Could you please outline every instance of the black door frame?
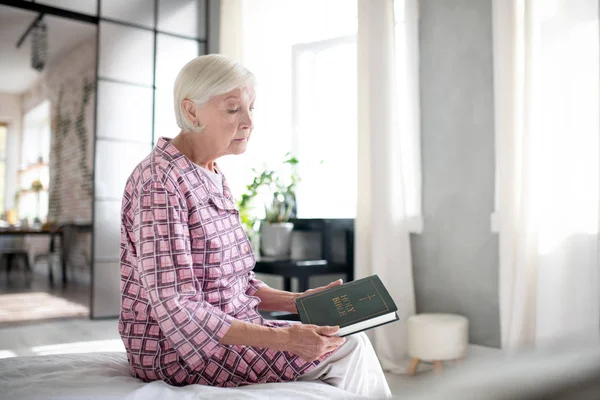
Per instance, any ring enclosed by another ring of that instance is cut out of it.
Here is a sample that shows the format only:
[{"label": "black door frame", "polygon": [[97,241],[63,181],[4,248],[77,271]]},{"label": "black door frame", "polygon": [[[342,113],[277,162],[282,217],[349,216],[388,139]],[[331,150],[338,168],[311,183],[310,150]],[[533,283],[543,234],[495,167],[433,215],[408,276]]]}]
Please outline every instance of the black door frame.
[{"label": "black door frame", "polygon": [[[101,12],[102,0],[97,0],[96,15],[90,15],[61,8],[24,0],[0,0],[0,5],[12,7],[34,12],[96,25],[96,53],[95,76],[94,105],[94,125],[92,159],[93,170],[92,168],[91,238],[90,293],[89,307],[90,311],[90,319],[115,318],[113,317],[93,317],[94,297],[95,242],[95,216],[96,188],[95,182],[96,174],[96,147],[98,136],[97,128],[98,122],[98,82],[104,81],[133,85],[133,83],[126,82],[99,76],[100,48],[100,32],[101,22],[106,22],[132,28],[153,32],[153,63],[152,104],[152,148],[155,143],[155,135],[156,77],[157,51],[157,40],[158,34],[196,41],[198,45],[198,55],[203,44],[205,52],[209,52],[208,44],[210,37],[210,0],[205,0],[205,26],[204,39],[196,38],[158,30],[159,6],[159,0],[153,0],[154,14],[153,28],[128,22],[102,17]],[[63,278],[63,286],[66,285],[66,274]]]}]

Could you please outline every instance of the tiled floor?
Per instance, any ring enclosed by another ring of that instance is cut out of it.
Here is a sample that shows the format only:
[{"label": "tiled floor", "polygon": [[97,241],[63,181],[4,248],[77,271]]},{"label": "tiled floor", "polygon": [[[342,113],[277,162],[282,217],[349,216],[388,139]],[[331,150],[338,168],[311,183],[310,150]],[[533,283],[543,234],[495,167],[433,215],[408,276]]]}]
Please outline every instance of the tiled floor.
[{"label": "tiled floor", "polygon": [[[59,298],[67,300],[68,302],[75,303],[89,309],[90,299],[90,285],[70,281],[64,289],[61,283],[54,284],[54,287],[50,286],[47,275],[34,273],[29,286],[22,270],[16,269],[11,275],[8,280],[4,270],[0,272],[0,302],[5,301],[12,301],[16,294],[34,293],[39,297],[44,297],[39,294],[46,294],[50,295],[54,298]],[[15,322],[2,322],[2,318],[0,318],[0,328],[15,325]],[[66,309],[67,312],[65,316],[82,315],[80,311],[78,314],[71,313],[70,315]],[[60,310],[53,310],[53,314],[60,315]],[[28,322],[16,322],[21,325]],[[89,311],[82,314],[88,316]],[[32,321],[31,323],[38,323],[41,321]]]},{"label": "tiled floor", "polygon": [[26,283],[25,274],[21,270],[16,270],[11,272],[10,280],[8,280],[5,271],[0,271],[0,294],[31,292],[36,291],[41,291],[57,295],[71,301],[74,301],[85,305],[89,305],[90,299],[90,286],[85,284],[70,281],[63,290],[62,283],[57,282],[59,277],[55,277],[56,281],[54,287],[50,286],[48,276],[40,273],[34,273],[29,287]]},{"label": "tiled floor", "polygon": [[[9,327],[0,329],[0,358],[34,355],[42,355],[60,353],[94,352],[113,351],[124,351],[123,345],[119,337],[117,329],[117,323],[116,319],[104,320],[74,319],[76,320],[68,320]],[[431,373],[431,365],[425,364],[419,368],[418,377],[409,377],[404,375],[386,374],[393,395],[400,395],[421,376],[426,376]],[[475,346],[470,346],[468,360],[479,360],[498,356],[499,350]],[[448,363],[447,368],[454,368],[453,363]]]}]

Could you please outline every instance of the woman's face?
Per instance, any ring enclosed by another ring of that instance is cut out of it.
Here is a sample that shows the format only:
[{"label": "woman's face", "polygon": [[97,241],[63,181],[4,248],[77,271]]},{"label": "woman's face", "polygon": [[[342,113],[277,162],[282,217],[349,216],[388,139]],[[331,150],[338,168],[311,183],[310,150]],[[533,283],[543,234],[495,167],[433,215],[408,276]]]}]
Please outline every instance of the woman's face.
[{"label": "woman's face", "polygon": [[254,87],[243,87],[213,98],[199,108],[197,112],[198,121],[205,127],[200,134],[204,146],[210,146],[211,150],[219,156],[242,153],[246,150],[247,144],[253,129],[253,113],[255,96]]}]

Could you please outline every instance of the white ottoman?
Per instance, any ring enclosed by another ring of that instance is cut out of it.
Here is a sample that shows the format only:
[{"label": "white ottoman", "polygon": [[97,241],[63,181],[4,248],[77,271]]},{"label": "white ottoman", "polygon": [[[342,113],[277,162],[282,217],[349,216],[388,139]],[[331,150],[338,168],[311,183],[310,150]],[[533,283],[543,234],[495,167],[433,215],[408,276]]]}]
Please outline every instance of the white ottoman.
[{"label": "white ottoman", "polygon": [[412,360],[408,371],[409,375],[414,375],[421,360],[422,361],[433,361],[434,365],[434,371],[439,372],[443,366],[442,362],[446,360],[455,360],[463,358],[465,356],[468,344],[468,319],[464,316],[449,314],[420,314],[409,317],[408,322],[408,352]]}]

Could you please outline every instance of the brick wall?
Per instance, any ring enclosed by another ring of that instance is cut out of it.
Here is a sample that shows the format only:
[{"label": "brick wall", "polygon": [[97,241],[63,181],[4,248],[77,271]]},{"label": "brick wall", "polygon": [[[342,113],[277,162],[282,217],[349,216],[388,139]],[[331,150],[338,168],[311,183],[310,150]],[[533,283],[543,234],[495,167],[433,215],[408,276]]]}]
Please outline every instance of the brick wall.
[{"label": "brick wall", "polygon": [[[93,195],[92,173],[93,169],[94,117],[94,96],[96,53],[95,38],[90,38],[66,54],[60,55],[50,62],[43,77],[37,85],[23,95],[23,107],[25,111],[34,107],[47,97],[51,103],[51,123],[52,127],[50,163],[49,207],[48,219],[60,224],[74,222],[90,223],[92,219]],[[66,238],[69,273],[71,279],[82,281],[89,281],[92,243],[90,233],[69,233]]]},{"label": "brick wall", "polygon": [[49,215],[58,222],[83,221],[91,221],[93,199],[92,186],[94,110],[95,60],[95,40],[89,40],[64,57],[60,57],[49,65],[46,80],[48,95],[52,105],[52,119],[53,131],[51,143],[50,171],[50,183],[51,189]]}]

